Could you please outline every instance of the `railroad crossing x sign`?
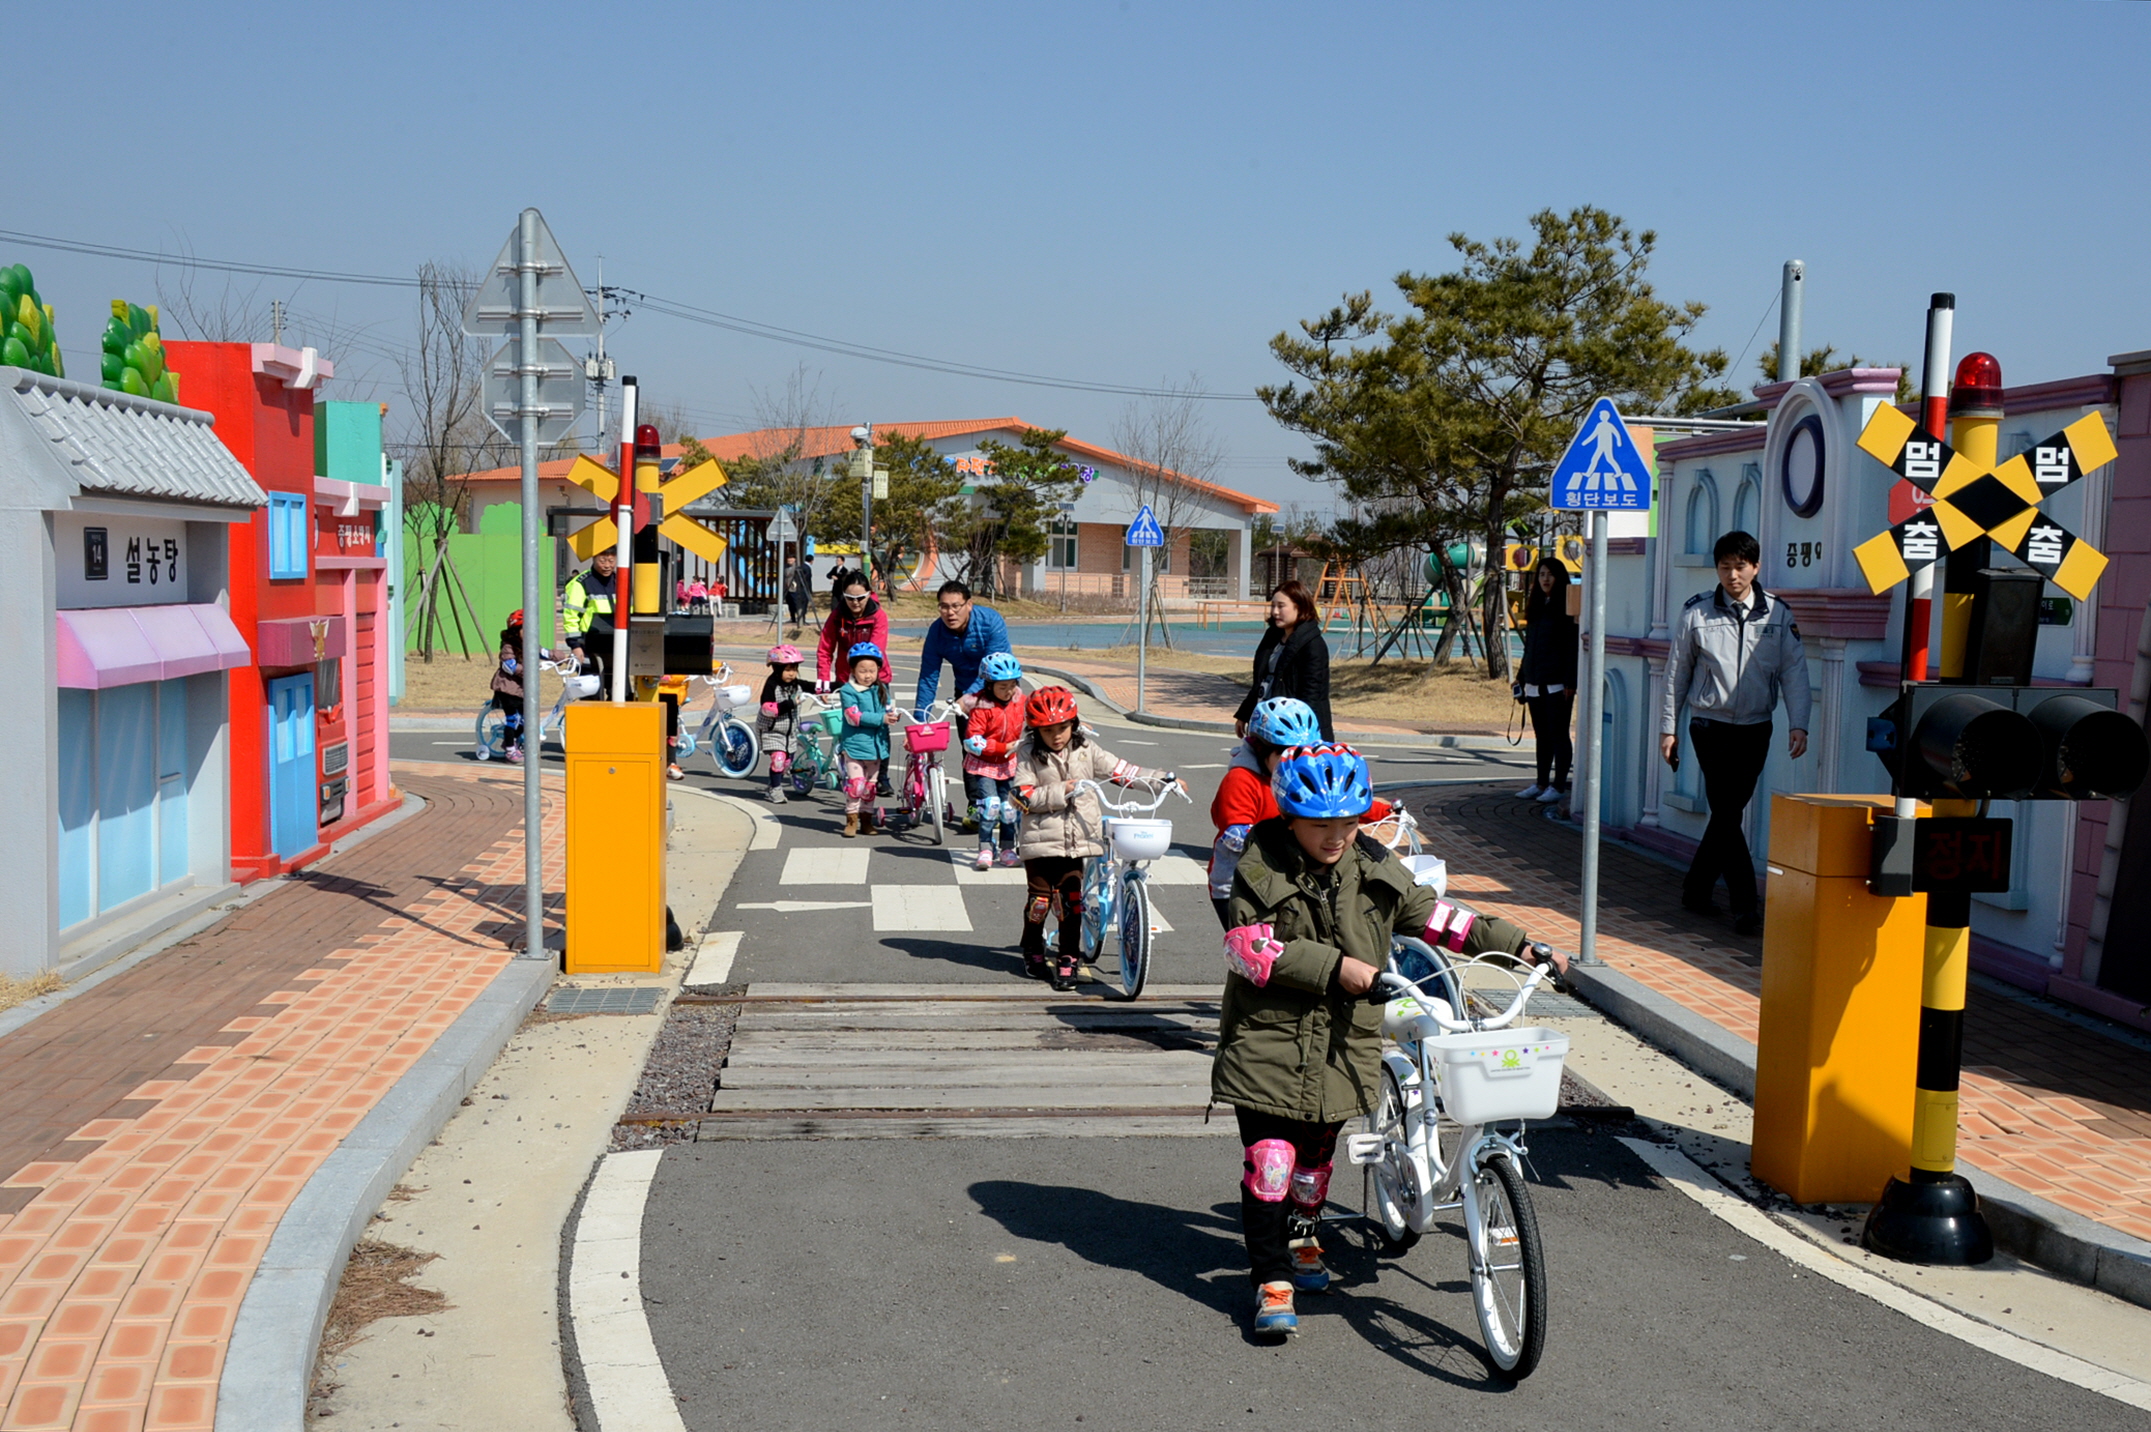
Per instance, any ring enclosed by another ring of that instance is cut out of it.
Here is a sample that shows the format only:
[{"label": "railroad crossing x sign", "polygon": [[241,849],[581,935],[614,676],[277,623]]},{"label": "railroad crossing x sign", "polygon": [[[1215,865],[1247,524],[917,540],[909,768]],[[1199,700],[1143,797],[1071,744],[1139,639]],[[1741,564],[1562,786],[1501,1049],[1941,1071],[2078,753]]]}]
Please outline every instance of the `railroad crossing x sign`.
[{"label": "railroad crossing x sign", "polygon": [[[637,493],[633,508],[633,527],[638,532],[655,520],[659,534],[713,563],[721,559],[727,548],[726,540],[680,510],[726,483],[727,477],[719,464],[711,459],[671,478],[652,493]],[[611,507],[619,490],[620,476],[586,455],[579,456],[567,475],[568,480],[592,492]],[[615,520],[607,515],[569,535],[569,543],[576,556],[584,561],[618,542]]]},{"label": "railroad crossing x sign", "polygon": [[2038,509],[2042,501],[2115,458],[2118,452],[2101,415],[2091,413],[2032,448],[1984,470],[1943,442],[1921,432],[1913,418],[1891,405],[1879,406],[1863,431],[1857,445],[1919,489],[1932,494],[1934,503],[1857,547],[1853,552],[1873,592],[1881,593],[1951,551],[1985,535],[2078,600],[2087,600],[2108,559]]}]

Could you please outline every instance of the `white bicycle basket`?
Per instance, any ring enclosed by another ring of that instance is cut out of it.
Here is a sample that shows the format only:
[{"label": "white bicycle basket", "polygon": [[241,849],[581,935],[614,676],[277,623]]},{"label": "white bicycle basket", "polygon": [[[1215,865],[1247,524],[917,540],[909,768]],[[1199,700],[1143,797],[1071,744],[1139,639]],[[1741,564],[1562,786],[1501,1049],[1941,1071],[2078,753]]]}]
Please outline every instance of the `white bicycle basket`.
[{"label": "white bicycle basket", "polygon": [[565,685],[571,699],[580,700],[595,697],[600,689],[600,678],[595,675],[576,675],[566,679]]},{"label": "white bicycle basket", "polygon": [[1165,819],[1134,819],[1112,818],[1107,823],[1107,833],[1114,854],[1119,858],[1131,860],[1153,860],[1161,858],[1169,851],[1172,839],[1172,821]]},{"label": "white bicycle basket", "polygon": [[1441,1098],[1451,1119],[1460,1124],[1484,1124],[1514,1120],[1551,1118],[1557,1110],[1568,1036],[1551,1028],[1531,1027],[1472,1033],[1442,1034],[1425,1042],[1440,1068]]},{"label": "white bicycle basket", "polygon": [[1431,887],[1439,898],[1445,897],[1447,881],[1446,861],[1441,857],[1422,854],[1414,856],[1399,856],[1400,860],[1411,874],[1415,884]]}]

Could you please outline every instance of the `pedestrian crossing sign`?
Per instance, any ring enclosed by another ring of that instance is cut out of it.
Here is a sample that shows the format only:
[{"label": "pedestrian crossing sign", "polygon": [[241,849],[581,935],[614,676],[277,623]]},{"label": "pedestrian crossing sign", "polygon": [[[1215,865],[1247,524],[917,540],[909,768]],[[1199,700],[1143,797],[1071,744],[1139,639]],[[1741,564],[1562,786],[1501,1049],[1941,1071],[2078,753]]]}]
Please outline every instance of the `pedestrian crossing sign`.
[{"label": "pedestrian crossing sign", "polygon": [[1602,398],[1595,403],[1550,477],[1551,507],[1564,510],[1648,511],[1651,506],[1654,478],[1611,400]]},{"label": "pedestrian crossing sign", "polygon": [[1149,505],[1145,504],[1141,508],[1136,518],[1126,530],[1125,545],[1132,547],[1164,547],[1164,535]]}]

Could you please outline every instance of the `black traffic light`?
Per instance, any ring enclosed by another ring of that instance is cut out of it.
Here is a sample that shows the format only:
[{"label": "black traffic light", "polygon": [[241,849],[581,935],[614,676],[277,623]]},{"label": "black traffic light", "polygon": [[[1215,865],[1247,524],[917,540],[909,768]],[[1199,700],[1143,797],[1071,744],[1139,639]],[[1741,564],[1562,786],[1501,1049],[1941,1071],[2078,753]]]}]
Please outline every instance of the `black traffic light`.
[{"label": "black traffic light", "polygon": [[2117,693],[2111,689],[1988,687],[1920,683],[1907,686],[1869,741],[1894,773],[1899,795],[1920,799],[2091,799],[2130,795],[2142,784],[2151,768],[2151,747],[2141,726],[2118,709]]}]

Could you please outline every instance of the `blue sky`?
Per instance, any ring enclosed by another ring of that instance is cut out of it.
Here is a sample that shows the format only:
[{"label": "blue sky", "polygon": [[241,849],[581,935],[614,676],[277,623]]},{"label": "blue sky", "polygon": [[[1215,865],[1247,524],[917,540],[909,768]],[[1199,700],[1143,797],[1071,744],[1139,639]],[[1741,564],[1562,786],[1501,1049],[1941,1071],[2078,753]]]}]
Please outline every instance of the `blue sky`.
[{"label": "blue sky", "polygon": [[[10,6],[9,152],[0,228],[248,262],[405,275],[426,259],[488,261],[524,204],[540,206],[587,283],[602,252],[607,281],[787,328],[1010,370],[1137,386],[1198,374],[1209,389],[1243,394],[1280,376],[1264,345],[1272,334],[1400,271],[1448,268],[1447,233],[1519,234],[1535,209],[1597,203],[1660,235],[1653,276],[1664,295],[1711,305],[1696,341],[1756,357],[1784,258],[1807,261],[1807,341],[1917,364],[1927,293],[1958,294],[1958,350],[1990,348],[2013,384],[2098,370],[2110,353],[2151,347],[2151,288],[2144,281],[2151,5],[2080,0],[1751,4],[871,4],[573,6],[569,4]],[[1017,415],[1105,442],[1127,398],[982,381],[840,358],[641,313],[608,342],[655,400],[683,404],[712,434],[751,425],[755,399],[804,361],[842,421]],[[252,293],[292,304],[297,338],[339,338],[340,397],[393,397],[389,354],[410,334],[409,297],[396,291],[269,279]],[[89,374],[107,300],[156,298],[148,266],[0,243],[0,259],[32,265],[76,375]],[[1276,500],[1327,501],[1281,462],[1301,446],[1248,401],[1206,405],[1229,457],[1220,479]],[[517,141],[512,116],[537,115],[537,139]]]}]

